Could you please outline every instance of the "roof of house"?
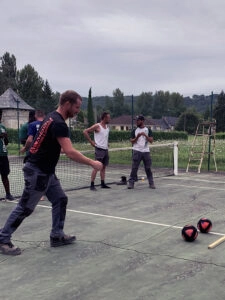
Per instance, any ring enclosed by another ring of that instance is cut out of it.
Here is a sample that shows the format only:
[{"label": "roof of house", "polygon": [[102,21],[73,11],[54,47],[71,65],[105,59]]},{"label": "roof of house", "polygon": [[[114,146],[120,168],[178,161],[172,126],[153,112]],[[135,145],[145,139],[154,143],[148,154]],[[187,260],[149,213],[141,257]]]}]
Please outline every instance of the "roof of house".
[{"label": "roof of house", "polygon": [[[169,117],[165,116],[167,117],[163,117],[160,119],[154,119],[146,118],[145,121],[145,125],[150,126],[159,126],[163,129],[169,129],[172,127],[170,126],[175,126],[176,123],[178,118],[174,117]],[[124,115],[119,117],[113,118],[111,119],[110,124],[113,125],[125,126],[133,124],[132,123],[132,116],[130,115]],[[134,121],[135,123],[135,120]]]},{"label": "roof of house", "polygon": [[34,110],[34,108],[29,105],[15,92],[10,88],[8,88],[0,97],[0,109],[7,109],[5,108],[18,109],[16,108],[27,110]]}]

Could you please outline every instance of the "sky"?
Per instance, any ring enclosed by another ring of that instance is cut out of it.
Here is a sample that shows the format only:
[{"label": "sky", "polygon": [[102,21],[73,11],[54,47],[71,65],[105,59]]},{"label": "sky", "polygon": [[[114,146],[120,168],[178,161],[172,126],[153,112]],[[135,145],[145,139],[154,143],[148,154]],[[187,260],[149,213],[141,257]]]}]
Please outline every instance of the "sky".
[{"label": "sky", "polygon": [[48,81],[53,91],[61,93],[69,89],[76,90],[82,97],[87,97],[89,88],[92,87],[92,96],[112,96],[114,90],[118,88],[126,95],[139,95],[143,92],[155,92],[160,90],[179,93],[184,96],[218,93],[225,89],[225,0],[70,0],[0,0],[1,13],[0,24],[1,31],[0,44],[0,56],[7,52],[16,57],[17,69],[21,70],[27,64],[32,65],[41,78]]}]

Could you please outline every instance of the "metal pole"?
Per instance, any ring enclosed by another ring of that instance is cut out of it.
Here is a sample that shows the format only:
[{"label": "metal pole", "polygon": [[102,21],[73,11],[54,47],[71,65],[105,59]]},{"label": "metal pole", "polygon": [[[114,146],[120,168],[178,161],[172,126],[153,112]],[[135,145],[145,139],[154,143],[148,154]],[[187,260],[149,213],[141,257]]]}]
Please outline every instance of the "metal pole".
[{"label": "metal pole", "polygon": [[[209,133],[209,138],[208,153],[208,172],[210,169],[210,165],[211,149],[211,125],[210,128],[208,135]],[[212,122],[212,112],[213,96],[213,92],[211,92],[211,96],[210,111],[210,122]]]},{"label": "metal pole", "polygon": [[21,102],[17,99],[16,98],[17,108],[17,122],[18,136],[18,152],[20,150],[20,146],[19,131],[19,102]]},{"label": "metal pole", "polygon": [[134,115],[134,109],[133,105],[134,107],[133,102],[133,94],[132,97],[132,129],[133,131],[134,123],[133,125],[134,121],[133,123]]}]

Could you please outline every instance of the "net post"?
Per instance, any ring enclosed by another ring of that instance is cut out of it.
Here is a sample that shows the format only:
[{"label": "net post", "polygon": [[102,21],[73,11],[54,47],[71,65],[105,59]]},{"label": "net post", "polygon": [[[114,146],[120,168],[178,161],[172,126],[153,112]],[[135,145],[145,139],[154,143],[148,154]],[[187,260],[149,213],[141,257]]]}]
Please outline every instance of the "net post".
[{"label": "net post", "polygon": [[176,141],[175,140],[173,144],[173,148],[174,164],[174,174],[175,176],[178,175],[178,142]]}]

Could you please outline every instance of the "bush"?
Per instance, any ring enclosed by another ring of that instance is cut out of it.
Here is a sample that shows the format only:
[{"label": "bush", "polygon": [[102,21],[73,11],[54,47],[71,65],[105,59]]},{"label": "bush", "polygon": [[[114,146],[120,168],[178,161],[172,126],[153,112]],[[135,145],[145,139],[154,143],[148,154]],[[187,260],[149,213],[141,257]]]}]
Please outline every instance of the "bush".
[{"label": "bush", "polygon": [[215,139],[221,140],[225,139],[225,133],[221,132],[220,133],[216,133],[215,135]]},{"label": "bush", "polygon": [[18,130],[16,129],[9,129],[8,127],[7,131],[8,135],[9,143],[12,143],[17,144],[18,142],[19,137],[18,136]]},{"label": "bush", "polygon": [[[172,131],[168,132],[158,131],[154,131],[153,133],[154,141],[163,140],[188,140],[188,134],[185,132]],[[109,143],[114,142],[118,142],[129,141],[131,136],[131,132],[129,131],[121,131],[111,130],[109,136]],[[72,130],[71,133],[71,139],[73,143],[80,143],[87,142],[87,141],[84,136],[82,130]]]},{"label": "bush", "polygon": [[[153,135],[154,141],[167,140],[188,140],[188,136],[186,132],[171,131],[169,132],[157,131],[153,131]],[[131,132],[129,131],[121,131],[111,130],[109,136],[109,143],[112,142],[118,142],[129,141],[131,136]],[[78,129],[74,130],[70,130],[70,136],[72,143],[83,143],[87,142],[83,134],[83,130],[79,130]],[[11,143],[18,143],[18,131],[15,129],[7,129],[10,144]],[[93,134],[91,134],[92,139],[93,138]]]}]

